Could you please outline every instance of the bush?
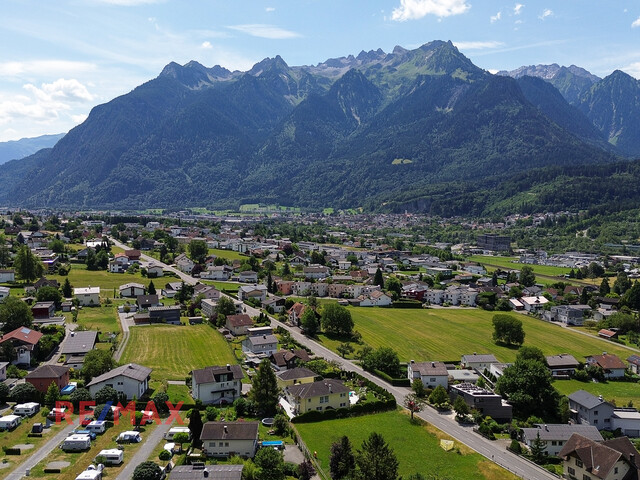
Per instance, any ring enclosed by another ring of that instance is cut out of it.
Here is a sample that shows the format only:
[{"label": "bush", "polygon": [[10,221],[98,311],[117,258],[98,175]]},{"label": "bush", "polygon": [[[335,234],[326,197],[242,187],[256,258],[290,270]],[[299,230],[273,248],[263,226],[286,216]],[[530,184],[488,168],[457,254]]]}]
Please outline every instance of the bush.
[{"label": "bush", "polygon": [[511,442],[509,449],[513,452],[520,455],[521,453],[522,455],[522,448],[520,442],[515,439]]},{"label": "bush", "polygon": [[170,460],[172,456],[170,452],[166,450],[162,450],[159,454],[159,459],[162,461],[166,461]]}]

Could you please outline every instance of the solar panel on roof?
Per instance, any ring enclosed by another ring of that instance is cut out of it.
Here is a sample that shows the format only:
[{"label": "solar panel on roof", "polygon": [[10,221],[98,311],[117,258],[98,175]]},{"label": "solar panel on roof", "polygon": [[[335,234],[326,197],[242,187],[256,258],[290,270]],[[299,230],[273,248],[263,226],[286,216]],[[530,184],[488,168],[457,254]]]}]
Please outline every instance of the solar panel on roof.
[{"label": "solar panel on roof", "polygon": [[32,331],[31,330],[25,327],[24,327],[21,329],[21,333],[28,334]]}]

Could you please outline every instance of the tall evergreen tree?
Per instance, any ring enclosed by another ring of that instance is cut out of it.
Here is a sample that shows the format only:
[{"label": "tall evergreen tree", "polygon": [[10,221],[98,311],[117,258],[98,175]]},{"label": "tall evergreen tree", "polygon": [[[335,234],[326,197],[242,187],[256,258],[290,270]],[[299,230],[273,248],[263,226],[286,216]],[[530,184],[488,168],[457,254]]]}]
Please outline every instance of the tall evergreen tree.
[{"label": "tall evergreen tree", "polygon": [[148,289],[147,290],[149,295],[155,295],[156,293],[156,289],[152,279],[148,285]]},{"label": "tall evergreen tree", "polygon": [[384,289],[384,280],[382,272],[378,267],[375,273],[373,281],[374,285],[378,285],[382,289]]},{"label": "tall evergreen tree", "polygon": [[261,362],[255,375],[252,381],[252,387],[249,393],[250,399],[255,402],[258,412],[262,415],[268,416],[275,414],[276,408],[278,402],[279,390],[276,377],[270,363],[269,359],[265,358]]},{"label": "tall evergreen tree", "polygon": [[41,277],[44,272],[44,266],[38,257],[25,245],[18,250],[14,263],[14,267],[19,277],[23,280],[29,282]]},{"label": "tall evergreen tree", "polygon": [[63,285],[62,290],[63,297],[67,298],[71,298],[73,294],[73,289],[68,277],[67,276]]},{"label": "tall evergreen tree", "polygon": [[600,287],[600,294],[601,296],[605,296],[610,293],[611,289],[609,283],[608,277],[604,277],[602,280]]},{"label": "tall evergreen tree", "polygon": [[338,442],[334,442],[331,446],[330,453],[330,470],[331,478],[335,480],[339,480],[343,478],[348,478],[355,469],[355,458],[349,438],[345,434]]},{"label": "tall evergreen tree", "polygon": [[398,468],[399,464],[395,454],[391,448],[380,434],[373,432],[363,443],[361,448],[356,455],[356,478],[359,480],[396,480],[398,477]]}]

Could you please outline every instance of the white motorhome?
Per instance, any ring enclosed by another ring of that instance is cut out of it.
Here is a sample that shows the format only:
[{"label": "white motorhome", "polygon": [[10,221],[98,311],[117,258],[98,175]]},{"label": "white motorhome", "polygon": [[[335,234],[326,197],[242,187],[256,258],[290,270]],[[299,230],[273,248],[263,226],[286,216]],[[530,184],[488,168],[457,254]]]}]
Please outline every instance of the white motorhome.
[{"label": "white motorhome", "polygon": [[19,404],[15,405],[14,410],[14,415],[27,416],[32,416],[36,414],[40,409],[40,404],[35,402],[27,402],[29,403]]},{"label": "white motorhome", "polygon": [[138,443],[142,441],[140,433],[136,431],[124,431],[117,437],[116,442],[121,443]]},{"label": "white motorhome", "polygon": [[16,428],[21,422],[22,417],[17,415],[8,415],[0,418],[0,430],[8,430]]},{"label": "white motorhome", "polygon": [[106,421],[102,420],[97,420],[90,422],[85,428],[91,432],[98,434],[101,434],[105,432],[106,428]]},{"label": "white motorhome", "polygon": [[117,449],[104,449],[106,450],[101,450],[96,458],[101,457],[104,459],[104,463],[108,465],[118,465],[124,462],[124,451]]},{"label": "white motorhome", "polygon": [[67,451],[79,451],[89,449],[91,445],[91,439],[89,435],[81,434],[72,434],[64,440],[61,446],[62,450]]},{"label": "white motorhome", "polygon": [[171,428],[165,433],[164,438],[167,440],[173,440],[175,435],[179,433],[186,433],[188,436],[190,441],[191,437],[191,432],[189,428],[187,427],[174,427],[172,428]]},{"label": "white motorhome", "polygon": [[86,470],[82,472],[77,476],[75,480],[102,480],[102,474],[104,467],[101,463],[97,466],[93,465],[89,465]]}]

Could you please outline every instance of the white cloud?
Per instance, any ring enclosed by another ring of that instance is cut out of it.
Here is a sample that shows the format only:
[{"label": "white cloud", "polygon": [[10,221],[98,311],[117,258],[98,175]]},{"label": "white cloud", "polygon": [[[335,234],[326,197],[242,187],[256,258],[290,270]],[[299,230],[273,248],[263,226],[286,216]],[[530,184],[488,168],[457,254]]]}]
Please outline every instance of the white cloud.
[{"label": "white cloud", "polygon": [[495,15],[490,17],[490,22],[493,23],[494,23],[500,20],[501,18],[501,12],[499,12]]},{"label": "white cloud", "polygon": [[39,99],[43,101],[60,101],[64,100],[74,102],[79,102],[92,101],[95,97],[90,94],[86,87],[78,81],[74,79],[67,80],[62,78],[48,84],[43,83],[41,89],[31,84],[24,85],[24,89],[34,94]]},{"label": "white cloud", "polygon": [[78,124],[80,124],[84,122],[87,119],[88,115],[86,114],[79,114],[77,115],[71,115],[71,119]]},{"label": "white cloud", "polygon": [[134,6],[150,4],[159,3],[163,0],[95,0],[99,3],[103,3],[112,5],[123,6]]},{"label": "white cloud", "polygon": [[264,24],[245,24],[243,25],[239,25],[229,26],[228,28],[256,37],[271,39],[285,39],[296,38],[301,36],[299,33],[283,29],[272,25]]},{"label": "white cloud", "polygon": [[266,7],[265,10],[267,12],[272,12],[276,10],[274,7]]},{"label": "white cloud", "polygon": [[206,49],[210,49],[212,48],[212,44],[208,41],[204,41],[201,45],[201,48]]},{"label": "white cloud", "polygon": [[514,13],[514,15],[520,15],[525,5],[521,4],[517,3],[519,4],[516,4],[513,11]]},{"label": "white cloud", "polygon": [[470,42],[453,42],[456,47],[461,50],[471,50],[488,49],[497,48],[505,45],[501,42],[497,41],[472,41]]},{"label": "white cloud", "polygon": [[632,28],[639,27],[640,27],[640,17],[639,17],[631,24]]},{"label": "white cloud", "polygon": [[392,13],[392,19],[398,21],[402,21],[418,19],[422,18],[428,15],[434,15],[440,18],[465,13],[471,6],[464,0],[401,0],[400,6],[394,9]]},{"label": "white cloud", "polygon": [[32,61],[16,61],[0,62],[0,76],[10,76],[31,75],[35,74],[40,75],[43,71],[55,76],[70,75],[78,75],[76,74],[96,70],[96,65],[91,63],[62,60],[34,60]]},{"label": "white cloud", "polygon": [[548,17],[553,16],[553,11],[549,9],[545,9],[541,15],[538,17],[542,20],[546,19]]},{"label": "white cloud", "polygon": [[622,71],[623,71],[636,78],[636,79],[640,79],[640,62],[636,62],[630,64],[623,68],[622,67]]}]

